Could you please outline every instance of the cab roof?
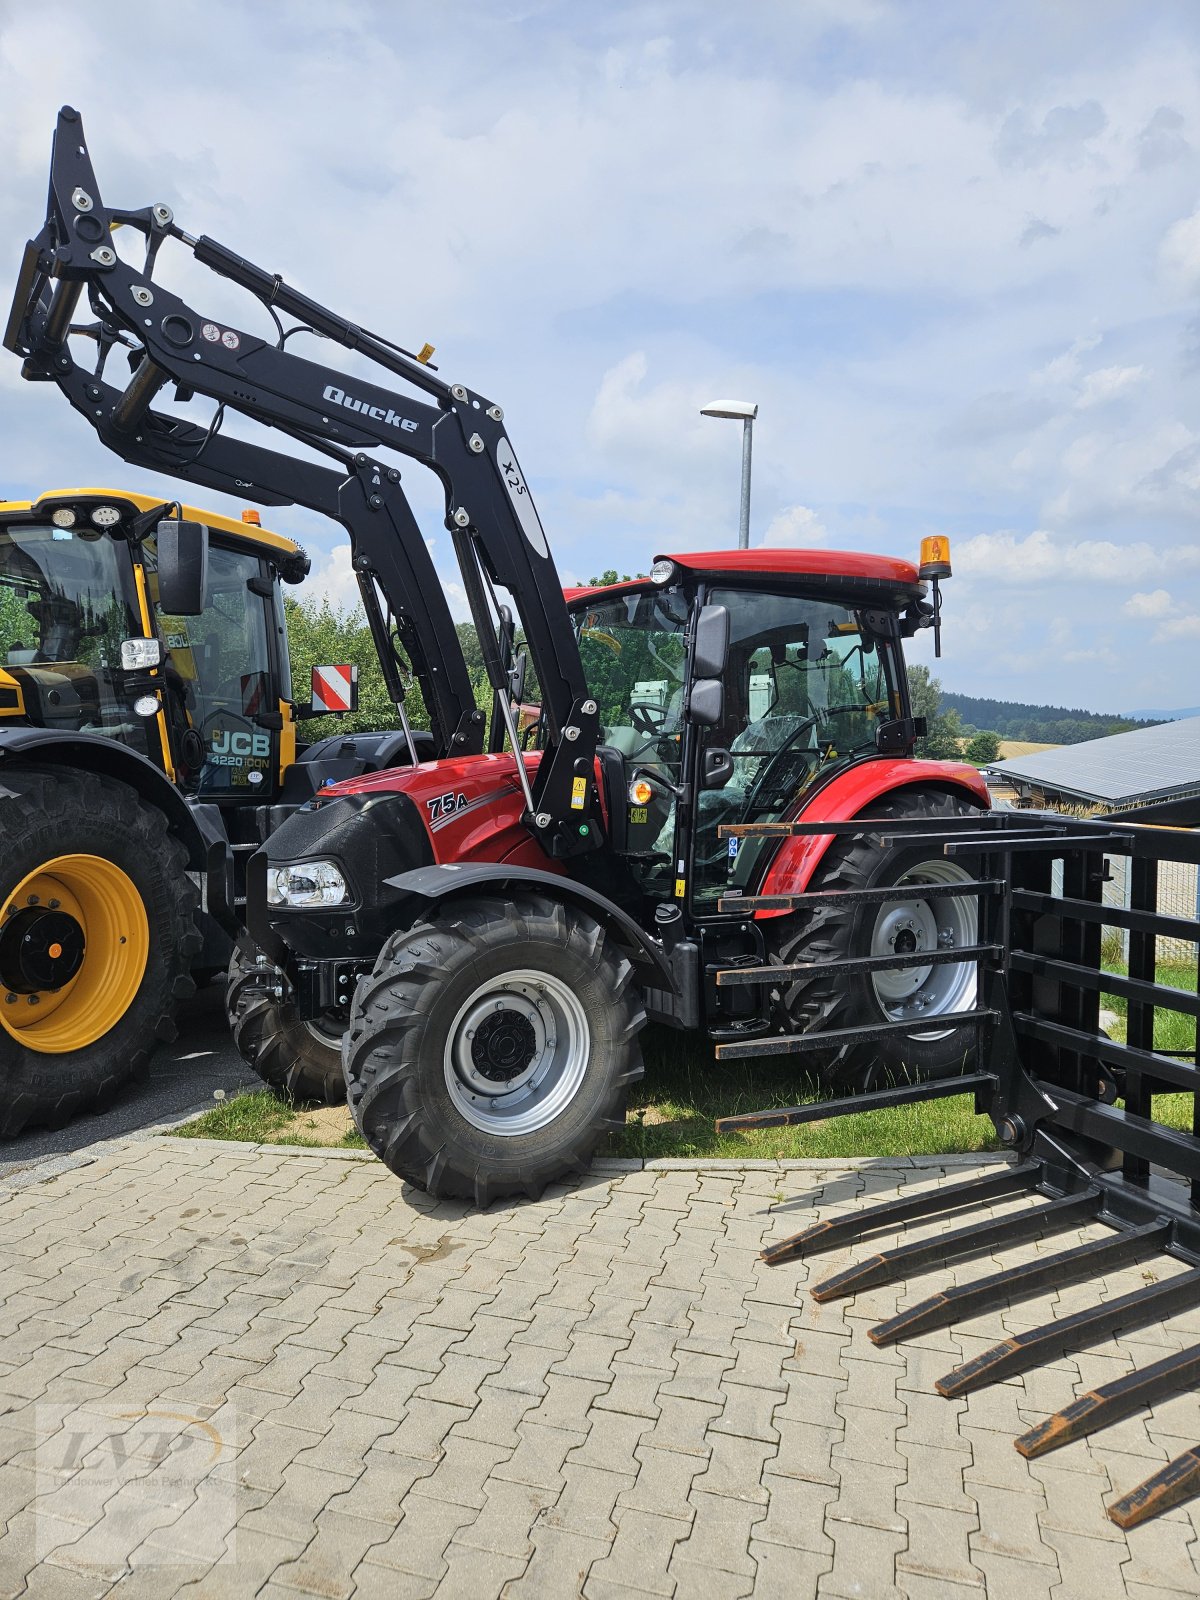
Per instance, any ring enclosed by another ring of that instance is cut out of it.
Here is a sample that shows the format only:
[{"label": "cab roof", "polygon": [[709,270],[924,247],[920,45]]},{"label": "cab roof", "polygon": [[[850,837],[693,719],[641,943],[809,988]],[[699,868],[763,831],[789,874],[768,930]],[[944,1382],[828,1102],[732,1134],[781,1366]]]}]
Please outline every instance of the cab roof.
[{"label": "cab roof", "polygon": [[[47,490],[32,501],[10,500],[0,501],[0,517],[24,513],[40,514],[60,502],[117,502],[132,506],[143,512],[164,504],[165,496],[152,496],[126,490],[103,487],[80,487]],[[183,518],[205,523],[211,530],[289,561],[289,565],[296,566],[302,559],[307,569],[307,558],[301,546],[289,539],[264,528],[209,511],[183,504],[181,508]]]},{"label": "cab roof", "polygon": [[[917,590],[921,584],[915,564],[894,557],[823,549],[755,549],[664,554],[655,560],[669,560],[695,576],[732,576],[767,580],[780,577],[801,580],[807,577],[847,579],[851,584],[866,582],[896,588]],[[568,604],[601,596],[617,597],[655,586],[647,576],[606,586],[565,588],[563,593]]]}]

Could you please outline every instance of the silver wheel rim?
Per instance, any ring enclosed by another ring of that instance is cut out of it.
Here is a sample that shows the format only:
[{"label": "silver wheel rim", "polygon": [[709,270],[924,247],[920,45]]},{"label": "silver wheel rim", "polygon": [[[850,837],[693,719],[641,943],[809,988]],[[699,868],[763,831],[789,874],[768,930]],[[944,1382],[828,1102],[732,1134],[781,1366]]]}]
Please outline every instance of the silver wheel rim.
[{"label": "silver wheel rim", "polygon": [[493,1135],[512,1137],[540,1130],[560,1115],[574,1097],[586,1073],[590,1054],[590,1030],[584,1010],[574,992],[560,979],[544,971],[522,968],[491,979],[478,987],[461,1006],[449,1030],[444,1057],[445,1081],[454,1106],[471,1126]]},{"label": "silver wheel rim", "polygon": [[[974,882],[969,873],[955,863],[935,859],[914,865],[897,880],[897,887],[914,886],[913,898],[889,903],[881,908],[872,934],[871,955],[964,948],[978,942],[978,904],[975,896],[922,898],[919,886]],[[877,970],[870,975],[876,999],[887,1019],[895,1021],[920,1021],[973,1008],[977,986],[977,965],[971,960]],[[930,1041],[946,1037],[953,1029],[915,1033],[913,1038]]]}]

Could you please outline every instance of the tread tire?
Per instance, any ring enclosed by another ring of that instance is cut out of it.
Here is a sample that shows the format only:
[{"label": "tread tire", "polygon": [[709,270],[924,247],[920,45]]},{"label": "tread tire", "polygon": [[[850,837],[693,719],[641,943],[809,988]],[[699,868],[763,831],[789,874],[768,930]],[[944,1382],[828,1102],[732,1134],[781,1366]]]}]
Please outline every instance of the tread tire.
[{"label": "tread tire", "polygon": [[12,1138],[29,1126],[61,1127],[80,1112],[104,1107],[125,1083],[145,1076],[155,1045],[177,1037],[173,1016],[177,1003],[196,992],[188,967],[203,943],[195,918],[201,896],[188,874],[184,844],[169,833],[165,815],[143,801],[130,785],[91,773],[4,769],[0,774],[0,836],[4,841],[0,888],[6,893],[41,863],[69,853],[100,855],[121,868],[139,890],[149,923],[150,938],[146,969],[130,1007],[106,1034],[84,1048],[59,1054],[37,1052],[0,1029],[0,1137]]},{"label": "tread tire", "polygon": [[317,1036],[298,1018],[291,1000],[278,998],[278,986],[287,982],[277,970],[264,960],[253,943],[244,935],[235,947],[226,978],[225,1007],[236,1048],[267,1086],[290,1103],[315,1102],[332,1106],[344,1102],[347,1093],[342,1071],[340,1042],[327,1042]]},{"label": "tread tire", "polygon": [[[623,1126],[628,1087],[644,1073],[638,1035],[646,1020],[629,961],[615,948],[602,926],[585,914],[554,900],[526,892],[509,901],[450,901],[431,919],[394,935],[382,950],[371,975],[359,981],[342,1050],[351,1114],[367,1143],[395,1174],[435,1196],[468,1199],[480,1208],[501,1197],[522,1194],[535,1199],[551,1181],[583,1173],[601,1136]],[[570,985],[583,1007],[589,1028],[587,1069],[572,1098],[547,1125],[519,1135],[490,1134],[474,1127],[456,1108],[447,1088],[444,1065],[447,1034],[460,1007],[481,982],[510,970],[540,967]]]},{"label": "tread tire", "polygon": [[[825,1077],[839,1088],[866,1091],[894,1078],[946,1078],[971,1070],[976,1051],[971,1028],[958,1028],[932,1040],[902,1035],[844,1049],[836,1059],[825,1061]],[[795,1032],[845,1028],[887,1021],[867,973],[841,974],[818,968],[813,974],[781,988],[779,999],[780,1020]],[[803,961],[822,963],[869,953],[877,906],[826,907],[814,913],[797,931],[794,923],[780,942],[774,957],[780,964]],[[929,855],[925,848],[899,847],[881,850],[863,839],[850,838],[832,843],[808,887],[813,890],[848,890],[889,885]],[[861,815],[892,821],[959,817],[980,809],[942,792],[917,790],[900,793],[867,806]]]}]

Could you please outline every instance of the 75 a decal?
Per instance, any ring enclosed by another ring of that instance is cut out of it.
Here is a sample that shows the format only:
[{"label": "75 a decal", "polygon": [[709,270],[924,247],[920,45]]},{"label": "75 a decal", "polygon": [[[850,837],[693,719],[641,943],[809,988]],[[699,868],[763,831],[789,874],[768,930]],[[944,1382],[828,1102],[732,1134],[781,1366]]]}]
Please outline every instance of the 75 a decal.
[{"label": "75 a decal", "polygon": [[430,822],[447,818],[468,807],[468,801],[464,793],[455,794],[451,792],[426,801]]}]

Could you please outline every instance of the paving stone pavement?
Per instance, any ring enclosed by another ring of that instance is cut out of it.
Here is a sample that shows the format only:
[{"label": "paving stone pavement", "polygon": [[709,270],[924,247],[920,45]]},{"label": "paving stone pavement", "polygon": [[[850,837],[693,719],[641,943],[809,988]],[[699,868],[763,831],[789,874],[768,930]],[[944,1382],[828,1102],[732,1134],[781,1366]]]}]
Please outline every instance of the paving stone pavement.
[{"label": "paving stone pavement", "polygon": [[[1032,1464],[1017,1455],[1012,1437],[1094,1384],[1200,1336],[1200,1311],[1140,1331],[957,1402],[932,1392],[939,1374],[1009,1332],[1078,1308],[1092,1291],[1082,1285],[895,1348],[875,1349],[865,1329],[949,1280],[947,1271],[819,1307],[802,1291],[849,1260],[848,1252],[770,1270],[756,1256],[760,1243],[904,1186],[961,1180],[968,1168],[897,1165],[604,1169],[536,1201],[477,1213],[410,1191],[371,1159],[351,1153],[264,1149],[161,1137],[104,1145],[92,1164],[0,1191],[0,1596],[50,1600],[190,1596],[509,1600],[663,1597],[1062,1600],[1152,1600],[1200,1593],[1200,1509],[1182,1508],[1125,1536],[1104,1515],[1105,1504],[1200,1437],[1200,1401],[1185,1395]],[[1106,1297],[1141,1283],[1144,1265],[1106,1279]],[[956,1282],[997,1269],[992,1257],[960,1268]],[[1093,1235],[1087,1228],[1042,1244],[1051,1251]],[[1009,1264],[1038,1252],[1032,1244],[1000,1258]]]}]

